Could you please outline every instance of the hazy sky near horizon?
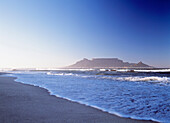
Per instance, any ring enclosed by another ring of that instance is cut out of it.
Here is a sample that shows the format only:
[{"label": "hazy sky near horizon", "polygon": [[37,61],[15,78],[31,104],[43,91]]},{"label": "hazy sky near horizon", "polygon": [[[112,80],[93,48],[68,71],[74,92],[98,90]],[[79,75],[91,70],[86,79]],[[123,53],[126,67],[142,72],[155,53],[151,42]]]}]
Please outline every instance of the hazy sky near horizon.
[{"label": "hazy sky near horizon", "polygon": [[78,60],[85,58],[107,58],[116,57],[128,62],[137,62],[142,61],[147,64],[157,67],[170,67],[170,0],[0,0],[0,68],[19,67],[57,67],[66,66],[76,62]]}]

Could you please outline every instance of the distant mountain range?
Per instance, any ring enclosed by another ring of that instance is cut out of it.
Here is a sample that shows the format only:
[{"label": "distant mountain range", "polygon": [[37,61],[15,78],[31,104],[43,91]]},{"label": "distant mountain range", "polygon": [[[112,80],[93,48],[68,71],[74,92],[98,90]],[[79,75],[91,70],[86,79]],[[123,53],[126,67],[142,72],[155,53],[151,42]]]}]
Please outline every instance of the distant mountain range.
[{"label": "distant mountain range", "polygon": [[131,68],[136,67],[134,68],[147,67],[152,67],[148,65],[143,63],[143,62],[140,61],[139,63],[134,63],[124,62],[124,61],[117,58],[94,58],[91,60],[84,58],[84,59],[79,61],[72,65],[65,67],[68,68],[125,68],[123,67]]}]

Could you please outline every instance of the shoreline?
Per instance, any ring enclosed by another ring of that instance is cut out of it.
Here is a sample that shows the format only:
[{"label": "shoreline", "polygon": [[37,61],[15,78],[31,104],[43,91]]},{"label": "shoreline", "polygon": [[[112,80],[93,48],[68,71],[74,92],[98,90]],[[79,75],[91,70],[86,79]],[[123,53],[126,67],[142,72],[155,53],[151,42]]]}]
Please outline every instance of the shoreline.
[{"label": "shoreline", "polygon": [[[110,122],[114,123],[118,122],[122,123],[126,122],[127,123],[146,122],[150,123],[156,121],[146,120],[139,120],[128,118],[120,117],[118,116],[87,105],[76,102],[60,97],[54,96],[56,95],[51,95],[49,91],[48,90],[41,87],[35,86],[28,84],[24,84],[20,82],[16,82],[14,77],[8,77],[0,76],[0,85],[4,85],[0,87],[0,95],[4,95],[0,97],[2,101],[1,103],[0,101],[0,112],[6,113],[5,114],[7,116],[2,116],[5,115],[1,113],[0,114],[0,121],[7,123],[5,122],[16,120],[23,123],[28,121],[31,122],[70,122],[77,122],[81,123],[86,122]],[[15,113],[13,115],[13,110],[9,111],[10,108],[15,109]],[[4,99],[8,100],[12,99],[11,102],[6,102]],[[22,106],[18,106],[18,102],[22,104]],[[16,117],[10,117],[7,115],[11,115]],[[17,104],[13,103],[12,102],[16,102],[16,103]],[[28,105],[30,106],[28,110]],[[16,109],[17,111],[19,113],[16,113]],[[24,100],[21,98],[24,97]],[[8,89],[7,93],[6,89]],[[25,92],[27,93],[23,93],[23,91]],[[46,110],[42,109],[45,108]],[[22,90],[20,91],[17,90]],[[44,103],[45,100],[45,105]],[[29,104],[27,103],[30,102]],[[42,110],[41,112],[39,111]],[[39,116],[37,117],[34,116]]]}]

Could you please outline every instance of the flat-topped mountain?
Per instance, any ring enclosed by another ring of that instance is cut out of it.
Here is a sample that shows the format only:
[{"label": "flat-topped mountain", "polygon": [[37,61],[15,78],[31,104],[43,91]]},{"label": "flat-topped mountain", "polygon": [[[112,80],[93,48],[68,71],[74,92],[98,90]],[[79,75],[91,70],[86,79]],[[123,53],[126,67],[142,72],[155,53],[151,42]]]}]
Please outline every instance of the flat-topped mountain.
[{"label": "flat-topped mountain", "polygon": [[150,67],[150,66],[141,62],[137,63],[133,63],[125,62],[117,58],[94,58],[91,60],[84,58],[84,59],[79,61],[74,64],[67,67],[68,68],[111,68],[122,67],[120,68],[125,67]]}]

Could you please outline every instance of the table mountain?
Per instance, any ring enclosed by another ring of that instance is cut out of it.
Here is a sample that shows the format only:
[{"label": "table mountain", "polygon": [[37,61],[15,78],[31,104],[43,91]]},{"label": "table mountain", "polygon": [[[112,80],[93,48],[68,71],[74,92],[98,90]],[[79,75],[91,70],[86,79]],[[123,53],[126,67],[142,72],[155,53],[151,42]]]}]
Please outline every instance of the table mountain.
[{"label": "table mountain", "polygon": [[84,59],[79,61],[74,64],[67,67],[68,68],[110,68],[121,67],[119,68],[126,67],[150,67],[149,65],[145,64],[140,61],[139,63],[134,63],[124,62],[124,61],[117,58],[94,58],[91,60],[84,58]]}]

